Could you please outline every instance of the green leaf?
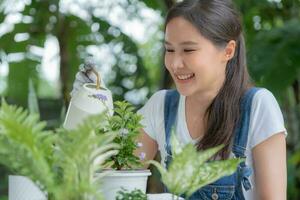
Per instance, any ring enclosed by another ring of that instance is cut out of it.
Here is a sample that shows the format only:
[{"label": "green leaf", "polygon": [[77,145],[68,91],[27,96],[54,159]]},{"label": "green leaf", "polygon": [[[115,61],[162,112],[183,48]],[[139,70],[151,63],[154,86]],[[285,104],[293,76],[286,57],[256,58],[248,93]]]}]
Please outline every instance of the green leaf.
[{"label": "green leaf", "polygon": [[142,2],[144,2],[147,6],[147,7],[151,8],[155,10],[160,10],[164,12],[166,11],[166,8],[167,10],[165,3],[164,5],[164,1],[158,0],[142,0]]},{"label": "green leaf", "polygon": [[224,176],[228,176],[232,174],[236,171],[238,164],[245,160],[239,159],[232,158],[234,159],[230,159],[222,161],[217,161],[206,163],[201,166],[196,174],[195,178],[192,183],[187,192],[186,191],[187,196],[190,196],[196,191],[200,188],[204,186],[214,182],[219,179],[219,178]]},{"label": "green leaf", "polygon": [[39,115],[40,112],[39,111],[38,101],[35,90],[32,79],[29,79],[29,86],[28,103],[28,108],[30,113],[35,113]]},{"label": "green leaf", "polygon": [[139,189],[135,189],[131,191],[125,190],[127,189],[122,188],[122,190],[118,192],[116,199],[117,200],[147,200],[147,195],[140,190]]},{"label": "green leaf", "polygon": [[134,153],[137,147],[136,143],[136,139],[139,133],[142,126],[140,123],[141,117],[139,114],[132,112],[135,109],[132,105],[125,101],[115,101],[114,115],[108,119],[109,123],[107,128],[106,126],[106,130],[114,131],[118,133],[118,136],[114,140],[114,142],[120,145],[119,152],[118,154],[107,161],[109,163],[113,162],[112,168],[116,169],[132,169],[141,168],[142,164],[139,157],[135,156]]},{"label": "green leaf", "polygon": [[162,167],[158,162],[154,161],[149,161],[148,163],[155,165],[161,174],[162,181],[173,194],[180,195],[184,194],[188,197],[192,195],[195,191],[208,184],[213,182],[222,177],[230,175],[234,173],[239,163],[244,160],[234,158],[226,160],[218,161],[213,161],[205,162],[210,158],[216,153],[224,146],[220,146],[203,151],[198,152],[193,144],[189,144],[182,146],[178,141],[173,133],[171,140],[173,149],[179,149],[179,151],[173,150],[173,157],[172,161],[169,166],[168,170]]}]

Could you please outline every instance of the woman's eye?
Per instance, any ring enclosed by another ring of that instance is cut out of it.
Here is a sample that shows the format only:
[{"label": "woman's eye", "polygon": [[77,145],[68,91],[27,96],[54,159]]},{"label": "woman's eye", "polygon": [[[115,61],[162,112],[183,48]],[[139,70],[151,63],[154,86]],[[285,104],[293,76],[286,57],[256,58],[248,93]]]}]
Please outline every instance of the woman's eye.
[{"label": "woman's eye", "polygon": [[166,52],[174,52],[174,50],[172,49],[166,49]]},{"label": "woman's eye", "polygon": [[196,50],[193,49],[184,49],[184,52],[192,52]]}]

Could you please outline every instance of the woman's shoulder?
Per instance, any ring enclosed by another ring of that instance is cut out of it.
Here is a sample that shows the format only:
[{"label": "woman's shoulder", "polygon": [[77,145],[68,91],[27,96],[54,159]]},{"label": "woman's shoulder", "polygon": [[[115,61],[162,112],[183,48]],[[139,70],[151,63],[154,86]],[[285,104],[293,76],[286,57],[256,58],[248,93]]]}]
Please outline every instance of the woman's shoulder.
[{"label": "woman's shoulder", "polygon": [[253,101],[252,105],[254,106],[263,105],[268,107],[271,106],[278,106],[277,100],[276,99],[272,92],[265,88],[259,88],[259,89],[255,94],[253,98]]},{"label": "woman's shoulder", "polygon": [[270,117],[273,115],[280,116],[281,119],[282,113],[280,107],[275,97],[272,92],[265,88],[260,88],[255,94],[253,98],[252,105],[252,115],[254,115],[258,117],[262,117],[262,115],[270,115]]},{"label": "woman's shoulder", "polygon": [[165,95],[168,90],[164,89],[163,90],[159,90],[154,93],[151,97],[151,98],[156,99],[162,99],[166,96]]},{"label": "woman's shoulder", "polygon": [[255,146],[268,138],[276,133],[283,132],[287,134],[286,130],[284,126],[284,121],[282,113],[279,105],[277,101],[272,92],[265,88],[260,88],[255,94],[253,98],[252,105],[250,120],[249,131],[250,142],[249,143],[251,149]]}]

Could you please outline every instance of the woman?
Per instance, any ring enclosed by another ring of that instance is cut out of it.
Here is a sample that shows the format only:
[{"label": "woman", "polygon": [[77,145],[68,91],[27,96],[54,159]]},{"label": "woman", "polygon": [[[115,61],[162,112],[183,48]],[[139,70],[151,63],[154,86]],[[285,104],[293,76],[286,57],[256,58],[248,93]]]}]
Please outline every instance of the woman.
[{"label": "woman", "polygon": [[[169,140],[171,127],[175,126],[175,131],[180,141],[184,143],[193,142],[198,149],[203,150],[223,143],[225,147],[217,154],[217,159],[223,159],[234,156],[239,157],[246,157],[246,162],[241,164],[235,174],[221,179],[195,192],[191,199],[260,199],[281,200],[286,199],[286,146],[285,137],[287,133],[285,128],[281,111],[275,98],[267,89],[255,88],[251,85],[246,66],[245,46],[240,19],[230,0],[186,0],[175,5],[167,14],[165,26],[165,65],[174,80],[176,87],[175,91],[162,90],[155,93],[139,112],[144,117],[143,122],[144,128],[138,140],[144,144],[137,153],[146,151],[146,160],[153,159],[159,149],[163,164],[167,167],[172,158],[170,154],[171,146]],[[82,84],[83,74],[78,72],[76,85]]]}]

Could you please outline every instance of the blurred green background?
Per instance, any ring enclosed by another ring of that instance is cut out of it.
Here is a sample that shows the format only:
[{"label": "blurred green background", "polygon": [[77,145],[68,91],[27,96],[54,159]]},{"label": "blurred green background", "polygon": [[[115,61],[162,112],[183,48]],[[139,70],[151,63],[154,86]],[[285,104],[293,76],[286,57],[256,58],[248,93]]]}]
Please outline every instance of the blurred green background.
[{"label": "blurred green background", "polygon": [[[115,100],[124,99],[139,107],[143,105],[149,96],[159,89],[171,87],[172,82],[163,65],[163,20],[168,8],[174,4],[176,0],[4,0],[0,0],[0,94],[11,103],[40,110],[42,119],[47,121],[49,129],[57,127],[61,124],[70,98],[70,93],[74,79],[80,65],[89,59],[95,62],[101,71],[106,85],[112,90]],[[300,90],[299,86],[300,70],[300,0],[235,0],[237,6],[242,14],[247,46],[248,65],[252,77],[258,86],[265,87],[272,91],[278,100],[284,114],[286,126],[289,134],[287,138],[288,146],[288,199],[300,199],[300,149],[299,145],[300,123]],[[0,200],[7,199],[7,178],[8,170],[0,166]],[[153,185],[148,189],[152,191],[159,190]],[[34,102],[36,96],[38,101]]]}]

